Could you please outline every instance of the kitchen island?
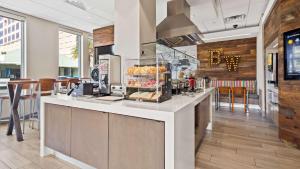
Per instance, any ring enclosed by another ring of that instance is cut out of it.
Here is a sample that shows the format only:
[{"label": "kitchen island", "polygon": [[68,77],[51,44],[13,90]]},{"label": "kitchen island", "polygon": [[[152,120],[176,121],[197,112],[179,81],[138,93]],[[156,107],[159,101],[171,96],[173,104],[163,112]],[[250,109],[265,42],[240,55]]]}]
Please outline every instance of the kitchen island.
[{"label": "kitchen island", "polygon": [[49,155],[54,155],[81,168],[118,169],[195,169],[195,152],[204,136],[206,128],[211,130],[214,111],[214,88],[209,88],[193,97],[187,96],[173,96],[171,100],[166,101],[162,103],[150,103],[130,101],[126,100],[114,102],[101,101],[90,97],[72,97],[64,95],[49,96],[41,98],[41,134],[40,155],[43,157]]}]

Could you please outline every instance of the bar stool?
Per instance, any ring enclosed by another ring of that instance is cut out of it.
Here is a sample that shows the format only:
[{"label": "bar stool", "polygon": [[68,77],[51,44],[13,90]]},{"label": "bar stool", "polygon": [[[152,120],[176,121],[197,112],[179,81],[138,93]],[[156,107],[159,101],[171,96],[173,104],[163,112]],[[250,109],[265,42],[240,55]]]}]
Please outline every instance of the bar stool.
[{"label": "bar stool", "polygon": [[[20,112],[22,113],[23,127],[23,134],[25,133],[25,129],[26,115],[26,101],[30,100],[29,111],[28,115],[34,112],[34,106],[36,98],[36,94],[35,96],[33,92],[34,86],[34,84],[26,83],[27,84],[23,84],[22,89],[22,94],[20,98]],[[19,82],[20,80],[27,81],[32,79],[20,79]]]},{"label": "bar stool", "polygon": [[[33,110],[32,102],[34,101],[34,96],[32,92],[33,91],[33,87],[32,84],[28,83],[24,84],[23,83],[22,89],[22,93],[20,97],[19,108],[18,106],[19,111],[22,115],[23,127],[23,134],[25,133],[25,129],[26,115],[26,101],[29,100],[30,102],[30,107],[29,112],[32,112]],[[3,111],[3,102],[4,100],[8,100],[10,99],[8,94],[5,94],[0,96],[0,106],[1,104],[0,113],[0,118],[1,118]],[[11,80],[11,82],[18,81],[27,81],[32,79],[19,79],[17,80]]]},{"label": "bar stool", "polygon": [[217,101],[219,106],[217,107],[220,107],[220,97],[225,97],[225,98],[227,97],[228,98],[229,108],[231,109],[232,104],[232,100],[230,99],[232,99],[231,94],[232,96],[232,92],[230,87],[219,87],[218,90],[218,101]]},{"label": "bar stool", "polygon": [[233,87],[232,90],[232,111],[234,111],[234,104],[236,95],[238,97],[243,97],[244,107],[244,112],[247,113],[248,109],[248,92],[246,88],[247,87]]},{"label": "bar stool", "polygon": [[35,92],[36,98],[35,111],[31,114],[30,115],[30,122],[29,127],[34,128],[34,121],[37,121],[38,123],[38,130],[40,126],[40,97],[43,96],[49,96],[51,95],[53,90],[54,90],[54,86],[56,79],[46,78],[42,78],[44,79],[39,79],[39,84],[40,85],[36,86],[36,94]]}]

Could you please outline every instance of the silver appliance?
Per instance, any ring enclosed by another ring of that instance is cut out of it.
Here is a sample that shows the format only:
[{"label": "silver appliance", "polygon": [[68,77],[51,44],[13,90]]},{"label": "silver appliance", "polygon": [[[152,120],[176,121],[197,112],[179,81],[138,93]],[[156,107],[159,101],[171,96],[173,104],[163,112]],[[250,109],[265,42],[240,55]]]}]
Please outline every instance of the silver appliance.
[{"label": "silver appliance", "polygon": [[111,85],[114,84],[121,84],[121,60],[120,56],[114,55],[99,55],[99,62],[98,66],[99,74],[99,94],[104,95],[110,95],[111,93]]},{"label": "silver appliance", "polygon": [[122,85],[120,84],[115,84],[111,85],[111,95],[114,96],[120,96],[120,97],[124,96],[124,90]]},{"label": "silver appliance", "polygon": [[203,42],[199,35],[201,33],[197,26],[191,21],[190,16],[190,7],[189,3],[185,0],[169,0],[167,3],[167,16],[157,27],[157,36],[158,42],[164,44],[164,45],[173,47],[182,46],[196,45]]}]

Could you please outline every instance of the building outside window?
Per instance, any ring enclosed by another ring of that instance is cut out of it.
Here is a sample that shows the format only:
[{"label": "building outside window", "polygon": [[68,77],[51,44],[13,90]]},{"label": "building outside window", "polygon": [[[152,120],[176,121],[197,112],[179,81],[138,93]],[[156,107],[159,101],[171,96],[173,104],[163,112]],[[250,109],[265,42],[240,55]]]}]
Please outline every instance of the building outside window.
[{"label": "building outside window", "polygon": [[68,32],[70,31],[59,31],[59,76],[62,77],[80,77],[80,68],[81,48],[81,35],[80,35],[73,33]]},{"label": "building outside window", "polygon": [[[20,25],[22,21],[7,18],[3,16],[0,16],[0,82],[5,80],[6,79],[17,79],[21,78],[22,60],[22,38],[21,40],[22,29],[16,30],[17,29],[12,29],[12,21]],[[0,84],[0,89],[5,89],[7,85]],[[17,37],[11,35],[15,35],[18,34],[20,35]]]},{"label": "building outside window", "polygon": [[94,38],[90,37],[88,39],[88,45],[89,59],[90,72],[93,70],[94,66],[94,52],[93,39]]}]

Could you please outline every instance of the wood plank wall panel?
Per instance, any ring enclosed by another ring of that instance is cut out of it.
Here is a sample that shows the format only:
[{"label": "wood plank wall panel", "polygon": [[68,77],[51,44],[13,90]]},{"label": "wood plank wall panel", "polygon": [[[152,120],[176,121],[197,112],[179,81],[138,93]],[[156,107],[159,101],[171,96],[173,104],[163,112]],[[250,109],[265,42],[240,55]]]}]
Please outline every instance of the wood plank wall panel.
[{"label": "wood plank wall panel", "polygon": [[105,46],[109,45],[113,45],[114,43],[114,26],[112,25],[113,26],[109,26],[93,30],[93,35],[94,47]]},{"label": "wood plank wall panel", "polygon": [[[300,28],[300,0],[278,0],[271,14],[268,19],[279,19],[280,23],[278,32],[274,39],[265,39],[265,44],[271,43],[277,36],[279,40],[279,101],[280,107],[279,112],[279,137],[284,140],[288,141],[296,145],[300,150],[300,81],[284,81],[284,61],[283,34],[284,32],[298,28]],[[278,21],[271,21],[266,23],[264,33],[265,31],[265,37],[269,37],[267,34],[273,31],[274,26],[268,25]],[[291,118],[287,118],[284,114],[286,107],[295,112],[294,116]]]},{"label": "wood plank wall panel", "polygon": [[268,18],[264,26],[264,44],[265,48],[270,44],[278,37],[280,25],[279,7],[279,1],[277,1],[273,8],[273,9]]},{"label": "wood plank wall panel", "polygon": [[[256,80],[256,38],[249,38],[247,39],[235,40],[219,42],[210,43],[202,44],[197,46],[197,56],[200,61],[200,68],[197,74],[201,77],[207,76],[213,78],[221,80]],[[217,66],[211,67],[209,61],[209,50],[218,49],[223,47],[224,55],[234,55],[241,56],[240,62],[239,64],[239,68],[237,72],[230,72],[226,69],[226,65],[224,62]]]}]

